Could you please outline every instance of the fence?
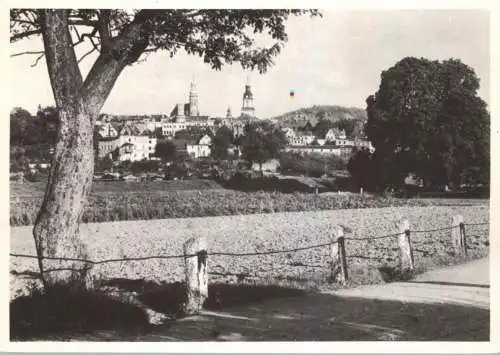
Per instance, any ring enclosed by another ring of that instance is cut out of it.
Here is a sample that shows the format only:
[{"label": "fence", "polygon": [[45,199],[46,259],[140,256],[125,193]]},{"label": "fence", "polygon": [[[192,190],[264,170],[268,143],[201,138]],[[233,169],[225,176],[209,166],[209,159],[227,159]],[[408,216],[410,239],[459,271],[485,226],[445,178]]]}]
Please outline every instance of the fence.
[{"label": "fence", "polygon": [[[347,260],[351,258],[346,253],[346,240],[359,241],[370,241],[391,238],[397,239],[399,252],[399,267],[401,272],[411,274],[415,269],[414,252],[411,238],[413,234],[443,231],[451,231],[451,242],[453,246],[455,255],[466,256],[468,247],[466,230],[466,226],[474,226],[489,225],[489,222],[473,223],[465,223],[462,215],[455,215],[450,226],[426,230],[411,230],[409,220],[405,219],[398,222],[398,233],[376,236],[360,238],[349,238],[344,235],[351,232],[349,228],[339,225],[334,229],[329,242],[294,248],[253,252],[243,252],[239,253],[214,251],[209,253],[207,241],[204,237],[191,238],[183,244],[183,254],[108,259],[95,261],[88,259],[57,257],[41,257],[47,260],[53,260],[81,262],[90,266],[109,263],[128,261],[141,261],[153,259],[184,259],[184,266],[186,289],[186,296],[185,313],[190,314],[199,312],[205,300],[208,296],[208,257],[213,256],[245,257],[297,252],[307,250],[329,247],[329,266],[332,282],[344,284],[349,278],[349,265]],[[10,253],[12,257],[39,259],[34,255]],[[62,269],[50,269],[43,272],[58,271]]]}]

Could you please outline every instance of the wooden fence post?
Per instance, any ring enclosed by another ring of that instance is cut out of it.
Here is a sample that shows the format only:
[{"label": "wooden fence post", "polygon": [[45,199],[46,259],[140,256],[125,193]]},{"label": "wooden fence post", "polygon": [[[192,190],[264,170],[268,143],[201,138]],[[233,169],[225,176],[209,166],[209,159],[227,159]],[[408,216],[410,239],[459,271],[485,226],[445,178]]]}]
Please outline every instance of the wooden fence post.
[{"label": "wooden fence post", "polygon": [[345,246],[344,229],[339,225],[336,229],[334,234],[335,238],[332,242],[331,247],[331,278],[335,283],[337,280],[344,284],[348,279],[347,263],[346,259]]},{"label": "wooden fence post", "polygon": [[452,244],[457,255],[467,255],[466,247],[465,226],[463,220],[463,215],[456,215],[453,217],[452,224],[451,234],[452,238]]},{"label": "wooden fence post", "polygon": [[402,272],[409,271],[414,271],[414,263],[413,250],[411,245],[410,234],[410,228],[409,221],[405,219],[405,220],[400,221],[399,230],[400,228],[400,233],[398,237],[398,241],[400,250],[400,264]]},{"label": "wooden fence post", "polygon": [[463,221],[462,219],[462,221],[459,225],[461,234],[461,243],[462,241],[464,255],[467,256],[467,243],[465,229],[465,225]]},{"label": "wooden fence post", "polygon": [[192,238],[186,241],[183,246],[185,258],[186,290],[186,302],[184,310],[186,315],[198,313],[202,308],[204,302],[208,295],[208,285],[207,242],[204,237],[200,237],[196,238]]}]

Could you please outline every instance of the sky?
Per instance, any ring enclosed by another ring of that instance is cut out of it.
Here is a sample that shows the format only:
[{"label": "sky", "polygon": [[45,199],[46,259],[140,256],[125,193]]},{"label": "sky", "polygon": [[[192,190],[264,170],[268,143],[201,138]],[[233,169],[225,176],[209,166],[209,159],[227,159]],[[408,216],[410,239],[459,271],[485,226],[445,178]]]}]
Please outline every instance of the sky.
[{"label": "sky", "polygon": [[[257,72],[242,71],[240,64],[227,65],[220,71],[214,71],[197,56],[189,56],[180,51],[173,59],[161,52],[150,55],[146,61],[125,68],[101,112],[123,114],[168,114],[177,103],[187,102],[190,82],[194,76],[196,81],[199,103],[200,114],[222,117],[229,106],[234,116],[240,114],[245,82],[249,79],[254,96],[254,103],[257,117],[266,118],[303,107],[315,105],[335,105],[364,108],[366,98],[377,91],[380,81],[380,74],[406,56],[412,56],[443,60],[456,57],[474,69],[481,82],[480,95],[488,104],[490,99],[489,64],[489,16],[487,11],[473,10],[383,10],[359,11],[349,10],[323,12],[323,18],[306,16],[290,18],[287,23],[288,41],[272,67],[263,76]],[[46,106],[54,103],[45,61],[41,59],[37,66],[31,67],[37,56],[25,55],[9,58],[11,81],[11,107],[20,106],[35,114],[38,105]],[[11,44],[11,54],[41,48],[41,39],[37,38]],[[89,56],[81,64],[82,74],[86,75],[96,56]],[[84,53],[88,48],[80,47],[79,54]],[[294,91],[294,96],[290,97],[290,91]]]}]

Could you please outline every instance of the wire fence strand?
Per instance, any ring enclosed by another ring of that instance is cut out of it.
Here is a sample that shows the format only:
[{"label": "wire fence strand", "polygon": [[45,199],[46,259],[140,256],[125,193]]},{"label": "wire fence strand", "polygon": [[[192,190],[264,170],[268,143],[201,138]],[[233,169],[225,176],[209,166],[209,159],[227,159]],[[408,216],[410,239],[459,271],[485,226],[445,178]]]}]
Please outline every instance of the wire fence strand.
[{"label": "wire fence strand", "polygon": [[491,223],[487,222],[481,222],[479,223],[464,223],[464,226],[473,226],[488,225]]},{"label": "wire fence strand", "polygon": [[[50,260],[82,262],[83,263],[97,265],[111,263],[115,262],[142,261],[157,259],[179,259],[197,256],[199,254],[178,254],[176,255],[165,255],[138,257],[105,259],[96,261],[90,259],[78,258],[57,257],[43,256],[40,259]],[[257,256],[276,254],[285,253],[289,253],[307,250],[320,248],[332,245],[337,240],[331,240],[333,241],[317,244],[301,247],[286,249],[249,252],[221,252],[217,251],[213,252],[207,252],[207,255],[214,256],[229,256],[234,257]],[[345,238],[345,240],[356,241],[374,240],[398,237],[402,233],[394,233],[385,235],[360,238]],[[440,228],[425,230],[410,230],[410,233],[425,233],[448,230],[458,227],[459,226],[450,226]],[[8,254],[12,257],[39,259],[38,256],[25,254],[10,253]],[[490,222],[481,222],[479,223],[471,223],[463,224],[466,226],[471,226],[488,225]]]}]

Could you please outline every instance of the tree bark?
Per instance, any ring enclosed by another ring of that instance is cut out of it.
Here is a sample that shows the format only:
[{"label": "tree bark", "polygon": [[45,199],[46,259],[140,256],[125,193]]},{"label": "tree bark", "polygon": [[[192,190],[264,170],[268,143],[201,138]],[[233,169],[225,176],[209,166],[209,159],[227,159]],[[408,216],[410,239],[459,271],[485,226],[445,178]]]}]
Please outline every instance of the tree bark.
[{"label": "tree bark", "polygon": [[38,214],[33,231],[42,279],[45,286],[57,283],[72,283],[76,281],[88,287],[93,284],[89,272],[90,263],[72,260],[50,260],[43,257],[53,257],[75,259],[88,259],[87,248],[79,233],[79,225],[92,184],[94,163],[93,144],[93,131],[97,117],[117,78],[126,65],[136,60],[148,44],[144,39],[140,24],[133,23],[123,30],[105,53],[101,53],[84,82],[79,69],[68,26],[68,10],[42,10],[41,16],[43,41],[50,80],[60,119],[58,134],[47,186],[42,206]]}]

